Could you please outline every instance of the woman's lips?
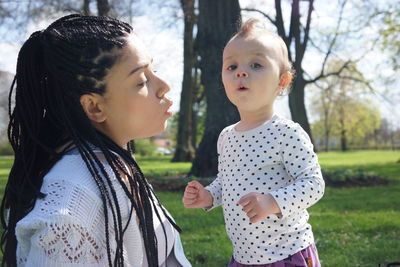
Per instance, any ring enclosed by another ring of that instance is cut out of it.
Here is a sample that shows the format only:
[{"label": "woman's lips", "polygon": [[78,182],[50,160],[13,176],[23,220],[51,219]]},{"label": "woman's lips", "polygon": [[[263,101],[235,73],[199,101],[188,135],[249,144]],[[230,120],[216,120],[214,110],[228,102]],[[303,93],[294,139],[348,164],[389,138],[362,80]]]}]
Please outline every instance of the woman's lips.
[{"label": "woman's lips", "polygon": [[171,116],[173,115],[173,113],[171,109],[172,107],[172,103],[171,106],[170,104],[165,112],[166,115]]},{"label": "woman's lips", "polygon": [[237,89],[240,91],[245,91],[249,89],[249,88],[242,86],[241,86]]}]

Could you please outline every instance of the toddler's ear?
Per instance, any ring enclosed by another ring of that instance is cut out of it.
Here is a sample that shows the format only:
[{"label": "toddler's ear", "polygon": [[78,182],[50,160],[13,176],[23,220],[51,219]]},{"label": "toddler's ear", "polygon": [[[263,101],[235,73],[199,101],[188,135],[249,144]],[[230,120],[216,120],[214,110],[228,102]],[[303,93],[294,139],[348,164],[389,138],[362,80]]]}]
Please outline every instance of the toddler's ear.
[{"label": "toddler's ear", "polygon": [[280,78],[279,86],[283,88],[287,87],[291,82],[292,80],[292,74],[288,71],[287,71],[283,73]]},{"label": "toddler's ear", "polygon": [[100,123],[105,121],[106,117],[106,116],[101,104],[101,96],[96,94],[85,94],[80,97],[80,102],[82,107],[84,111],[88,117],[92,122]]}]

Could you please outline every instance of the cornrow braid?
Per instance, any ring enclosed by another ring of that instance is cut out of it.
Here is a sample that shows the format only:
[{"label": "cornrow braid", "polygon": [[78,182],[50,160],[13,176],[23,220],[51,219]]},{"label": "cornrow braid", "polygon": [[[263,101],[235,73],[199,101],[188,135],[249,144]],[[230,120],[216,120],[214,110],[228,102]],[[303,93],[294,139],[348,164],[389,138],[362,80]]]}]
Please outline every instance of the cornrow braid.
[{"label": "cornrow braid", "polygon": [[[153,221],[153,210],[157,219],[162,220],[156,206],[160,206],[165,216],[178,231],[180,230],[163,208],[132,155],[132,147],[128,142],[126,151],[105,135],[95,129],[81,107],[80,98],[83,94],[91,93],[104,94],[106,90],[105,77],[110,69],[119,59],[128,35],[132,33],[131,26],[118,20],[105,17],[86,16],[75,14],[60,18],[44,30],[33,33],[23,45],[18,56],[16,75],[11,85],[9,97],[9,110],[10,122],[8,126],[8,137],[15,154],[14,162],[12,166],[1,205],[1,222],[4,229],[1,239],[1,246],[3,253],[2,265],[16,266],[16,252],[17,242],[15,234],[16,224],[33,209],[36,200],[47,196],[40,192],[44,176],[72,145],[76,147],[99,190],[104,212],[107,258],[109,266],[124,266],[123,249],[123,236],[131,219],[134,209],[139,222],[149,266],[159,266],[157,242]],[[109,165],[131,203],[127,224],[123,225],[121,211],[113,183],[106,170],[105,164]],[[110,242],[116,242],[115,258],[112,258]],[[106,162],[102,162],[96,154],[97,149],[103,154]],[[110,240],[110,226],[115,231],[115,240]],[[15,91],[15,105],[13,109],[10,102]],[[60,151],[56,149],[66,144],[71,144]],[[128,186],[122,176],[128,178]],[[162,221],[165,240],[167,237]]]}]

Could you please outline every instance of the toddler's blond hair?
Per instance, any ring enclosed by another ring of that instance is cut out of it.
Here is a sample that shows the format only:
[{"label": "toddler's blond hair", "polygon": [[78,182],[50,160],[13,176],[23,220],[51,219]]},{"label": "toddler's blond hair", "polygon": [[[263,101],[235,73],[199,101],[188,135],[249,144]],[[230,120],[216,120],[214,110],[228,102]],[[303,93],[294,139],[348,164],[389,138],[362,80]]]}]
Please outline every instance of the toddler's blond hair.
[{"label": "toddler's blond hair", "polygon": [[244,38],[250,36],[259,36],[259,34],[264,34],[272,37],[276,39],[279,43],[281,48],[280,51],[281,51],[280,74],[282,74],[287,71],[294,75],[294,71],[293,71],[291,62],[289,60],[288,55],[288,51],[285,43],[281,37],[276,34],[269,31],[266,27],[264,23],[259,19],[254,18],[250,18],[242,24],[238,32],[230,39],[232,40],[238,37]]}]

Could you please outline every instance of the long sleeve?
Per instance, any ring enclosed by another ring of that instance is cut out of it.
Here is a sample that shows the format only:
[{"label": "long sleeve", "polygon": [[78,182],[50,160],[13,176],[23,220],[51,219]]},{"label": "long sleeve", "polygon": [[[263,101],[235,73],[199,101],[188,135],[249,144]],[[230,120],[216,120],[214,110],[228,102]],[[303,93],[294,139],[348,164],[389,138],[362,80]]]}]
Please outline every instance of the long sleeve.
[{"label": "long sleeve", "polygon": [[227,128],[223,129],[220,134],[217,142],[218,164],[218,173],[216,179],[209,185],[205,188],[205,189],[209,191],[213,197],[213,203],[211,207],[207,207],[206,210],[208,211],[222,204],[222,176],[221,178],[223,162],[225,160],[223,155],[222,154],[223,147],[224,143],[224,137]]},{"label": "long sleeve", "polygon": [[270,192],[280,207],[283,218],[284,217],[292,213],[296,213],[309,207],[316,203],[323,195],[325,185],[317,157],[313,150],[313,146],[307,133],[298,124],[286,125],[286,130],[283,134],[283,138],[281,144],[281,153],[282,161],[287,172],[293,180],[293,183],[285,187],[280,188],[274,191]]},{"label": "long sleeve", "polygon": [[[104,220],[102,214],[102,204],[100,199],[92,192],[82,187],[64,180],[58,180],[47,184],[42,187],[42,191],[48,195],[43,199],[37,200],[34,209],[16,225],[16,234],[18,242],[17,253],[18,266],[108,266],[108,261],[105,240]],[[114,250],[115,239],[112,231],[109,231],[109,237],[112,254]]]}]

